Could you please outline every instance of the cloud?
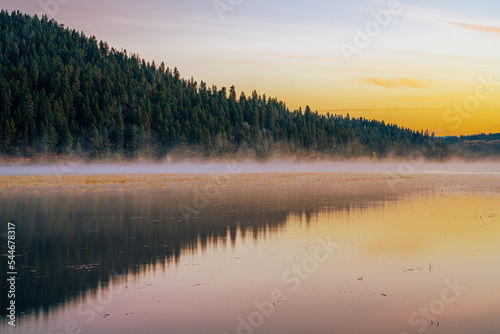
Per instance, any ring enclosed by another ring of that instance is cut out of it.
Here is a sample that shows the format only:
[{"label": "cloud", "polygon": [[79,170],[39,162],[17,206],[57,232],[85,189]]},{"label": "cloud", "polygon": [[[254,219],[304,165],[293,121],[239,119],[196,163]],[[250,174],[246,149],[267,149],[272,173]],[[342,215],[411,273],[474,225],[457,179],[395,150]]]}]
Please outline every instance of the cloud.
[{"label": "cloud", "polygon": [[446,23],[454,25],[462,28],[476,31],[483,32],[498,34],[500,35],[500,27],[472,24],[459,22],[449,21],[445,21]]},{"label": "cloud", "polygon": [[397,88],[402,87],[419,88],[423,88],[426,86],[424,83],[414,80],[410,78],[401,78],[387,79],[383,79],[371,77],[367,77],[362,79],[363,82],[373,85],[386,88]]},{"label": "cloud", "polygon": [[500,124],[498,124],[488,130],[487,132],[493,133],[493,131],[498,131],[494,129],[500,128]]}]

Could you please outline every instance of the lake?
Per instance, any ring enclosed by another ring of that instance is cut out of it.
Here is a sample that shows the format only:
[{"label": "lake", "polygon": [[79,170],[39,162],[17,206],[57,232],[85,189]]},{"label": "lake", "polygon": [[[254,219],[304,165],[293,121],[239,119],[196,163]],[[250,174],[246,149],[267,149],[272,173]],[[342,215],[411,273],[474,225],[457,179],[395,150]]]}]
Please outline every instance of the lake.
[{"label": "lake", "polygon": [[[195,177],[184,179],[147,181],[150,186],[137,189],[149,176],[106,179],[106,191],[95,191],[94,185],[105,184],[101,179],[71,179],[69,191],[48,191],[38,179],[33,189],[16,179],[18,187],[3,181],[0,208],[2,267],[0,274],[6,292],[7,286],[7,221],[16,225],[16,327],[7,324],[8,298],[2,298],[0,333],[180,333],[193,334],[260,333],[264,334],[335,333],[468,333],[497,334],[500,327],[500,270],[497,262],[500,251],[500,180],[499,176],[455,175],[451,176],[429,175],[400,178],[396,184],[386,175],[339,176],[327,174],[291,174],[234,176],[243,180],[230,183],[208,181]],[[73,191],[83,183],[88,191]]]}]

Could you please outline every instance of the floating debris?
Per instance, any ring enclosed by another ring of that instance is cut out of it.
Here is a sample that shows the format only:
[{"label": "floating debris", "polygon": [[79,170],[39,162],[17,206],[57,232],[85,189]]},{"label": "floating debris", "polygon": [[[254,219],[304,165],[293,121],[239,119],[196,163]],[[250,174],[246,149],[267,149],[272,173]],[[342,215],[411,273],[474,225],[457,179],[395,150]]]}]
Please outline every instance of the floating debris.
[{"label": "floating debris", "polygon": [[388,297],[388,294],[384,293],[373,293],[373,295],[377,295],[385,297]]},{"label": "floating debris", "polygon": [[193,287],[197,287],[206,285],[206,283],[201,283],[197,284],[194,284]]},{"label": "floating debris", "polygon": [[89,264],[73,266],[64,266],[60,268],[69,269],[82,270],[86,270],[95,269],[101,265],[97,263],[95,264]]}]

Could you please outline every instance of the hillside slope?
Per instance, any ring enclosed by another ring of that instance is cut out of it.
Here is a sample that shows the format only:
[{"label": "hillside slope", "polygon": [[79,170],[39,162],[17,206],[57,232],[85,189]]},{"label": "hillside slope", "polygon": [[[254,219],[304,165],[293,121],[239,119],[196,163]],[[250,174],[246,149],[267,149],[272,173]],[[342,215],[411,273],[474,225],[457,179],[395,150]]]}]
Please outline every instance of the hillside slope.
[{"label": "hillside slope", "polygon": [[254,93],[247,97],[242,93],[238,96],[233,85],[229,90],[182,78],[176,68],[171,70],[163,63],[159,65],[147,62],[136,55],[113,49],[107,43],[66,28],[47,18],[31,17],[18,12],[10,13],[2,11],[0,15],[0,152],[5,156],[38,156],[59,154],[92,158],[134,158],[139,156],[162,157],[175,152],[215,158],[238,156],[265,158],[277,155],[282,156],[382,157],[392,155],[403,157],[416,152],[431,158],[444,158],[450,153],[443,142],[428,135],[380,122],[333,115],[320,115],[307,107],[303,110],[290,111],[282,101]]},{"label": "hillside slope", "polygon": [[500,157],[500,133],[495,134],[482,134],[469,136],[451,137],[444,139],[444,142],[464,157],[470,159],[478,159],[496,157],[496,158]]}]

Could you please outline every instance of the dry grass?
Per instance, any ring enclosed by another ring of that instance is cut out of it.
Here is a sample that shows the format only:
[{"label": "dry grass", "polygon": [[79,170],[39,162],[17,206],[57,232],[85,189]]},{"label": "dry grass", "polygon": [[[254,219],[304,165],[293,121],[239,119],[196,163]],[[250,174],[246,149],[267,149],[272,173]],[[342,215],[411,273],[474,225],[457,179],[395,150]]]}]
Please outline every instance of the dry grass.
[{"label": "dry grass", "polygon": [[7,196],[15,194],[30,194],[34,195],[55,194],[73,194],[117,192],[170,191],[192,191],[197,189],[207,191],[271,191],[276,193],[291,191],[306,191],[350,193],[409,191],[414,190],[436,188],[483,190],[500,192],[500,177],[496,175],[425,175],[369,174],[359,173],[355,174],[345,173],[277,173],[273,174],[237,174],[221,176],[204,174],[200,175],[169,174],[151,175],[95,175],[87,176],[83,175],[59,176],[52,175],[32,176],[0,176],[0,196]]}]

